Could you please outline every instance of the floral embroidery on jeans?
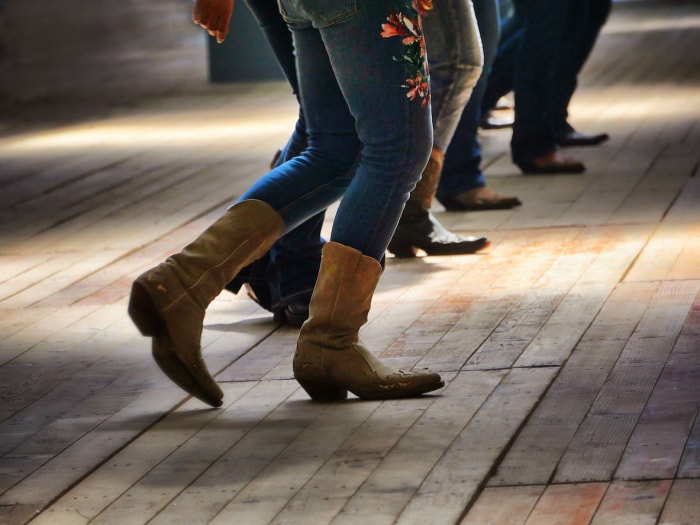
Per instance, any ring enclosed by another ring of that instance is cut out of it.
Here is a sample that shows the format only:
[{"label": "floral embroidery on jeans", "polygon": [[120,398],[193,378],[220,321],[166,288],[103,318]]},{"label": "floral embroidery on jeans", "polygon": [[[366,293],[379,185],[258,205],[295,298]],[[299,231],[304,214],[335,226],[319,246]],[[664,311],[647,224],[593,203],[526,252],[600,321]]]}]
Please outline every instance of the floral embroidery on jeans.
[{"label": "floral embroidery on jeans", "polygon": [[[395,61],[402,62],[407,65],[410,76],[402,87],[407,88],[407,97],[411,100],[422,99],[421,105],[425,106],[430,99],[430,80],[422,24],[420,15],[425,13],[424,0],[419,8],[414,1],[409,5],[404,5],[403,9],[393,10],[387,18],[387,23],[382,24],[381,36],[385,38],[400,37],[404,45],[404,53],[402,57],[394,57]],[[404,14],[404,10],[411,15]]]}]

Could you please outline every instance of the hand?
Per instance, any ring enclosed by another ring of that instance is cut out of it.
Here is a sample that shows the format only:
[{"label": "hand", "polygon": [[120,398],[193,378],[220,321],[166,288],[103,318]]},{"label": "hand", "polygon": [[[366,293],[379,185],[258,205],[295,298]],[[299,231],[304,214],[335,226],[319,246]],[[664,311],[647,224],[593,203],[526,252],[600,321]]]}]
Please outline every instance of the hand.
[{"label": "hand", "polygon": [[202,28],[207,29],[209,34],[216,37],[218,43],[223,42],[227,34],[233,9],[234,0],[196,0],[192,15],[194,23],[201,26]]}]

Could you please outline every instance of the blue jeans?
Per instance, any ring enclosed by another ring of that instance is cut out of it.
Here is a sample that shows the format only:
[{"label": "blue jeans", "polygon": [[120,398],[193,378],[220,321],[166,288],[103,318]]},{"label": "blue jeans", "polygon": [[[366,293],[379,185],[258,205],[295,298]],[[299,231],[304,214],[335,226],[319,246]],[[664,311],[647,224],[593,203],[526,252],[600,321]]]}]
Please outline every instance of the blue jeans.
[{"label": "blue jeans", "polygon": [[[441,0],[423,21],[430,62],[430,77],[434,147],[444,152],[451,139],[462,112],[482,69],[483,56],[477,24],[471,0]],[[235,290],[244,282],[250,283],[263,306],[274,311],[293,301],[310,295],[318,272],[322,242],[320,231],[323,221],[322,213],[305,222],[280,239],[266,256],[241,272]],[[298,93],[291,35],[279,13],[275,0],[246,0],[261,26],[277,58],[288,77],[295,93]],[[283,151],[278,164],[297,155],[306,143],[306,133],[302,112],[287,147]]]},{"label": "blue jeans", "polygon": [[[321,251],[324,241],[320,235],[325,215],[325,209],[309,219],[279,239],[266,255],[242,270],[227,287],[236,294],[244,283],[250,284],[257,299],[264,308],[273,311],[279,310],[291,302],[310,296],[314,286],[320,264]],[[245,0],[248,7],[257,20],[274,54],[290,85],[295,96],[299,99],[299,90],[291,32],[280,14],[277,0]],[[300,106],[299,117],[288,143],[283,147],[275,164],[277,166],[301,153],[306,147],[307,140],[305,120]],[[340,198],[347,187],[337,184],[338,192],[336,198]]]},{"label": "blue jeans", "polygon": [[516,12],[523,25],[523,33],[514,69],[514,85],[516,112],[511,143],[512,162],[521,166],[527,164],[537,157],[558,150],[556,138],[550,125],[551,120],[550,73],[556,57],[556,49],[563,41],[568,5],[569,0],[514,0]]},{"label": "blue jeans", "polygon": [[481,74],[484,60],[480,35],[472,0],[435,0],[434,9],[424,18],[424,29],[430,63],[430,83],[432,94],[432,118],[434,130],[434,147],[444,154],[452,139],[463,111]]},{"label": "blue jeans", "polygon": [[506,95],[513,90],[513,74],[515,62],[523,31],[522,25],[515,15],[505,16],[501,10],[501,30],[496,55],[489,74],[486,89],[482,101],[482,113],[493,110],[501,97]]},{"label": "blue jeans", "polygon": [[[605,23],[611,10],[612,0],[572,0],[568,3],[567,24],[563,41],[558,47],[555,62],[550,73],[549,83],[551,110],[551,125],[556,138],[574,130],[568,123],[568,107],[577,86],[577,77],[593,48],[602,27]],[[492,109],[499,98],[514,89],[513,79],[518,50],[524,31],[522,21],[517,17],[511,17],[503,27],[496,57],[488,81],[488,85],[481,109]]]},{"label": "blue jeans", "polygon": [[596,42],[601,29],[607,20],[612,4],[612,0],[569,0],[569,7],[567,15],[567,23],[564,42],[558,49],[550,75],[552,127],[557,138],[574,129],[568,124],[568,107],[577,86],[577,77],[590,54]]},{"label": "blue jeans", "polygon": [[593,47],[598,34],[608,15],[611,4],[610,0],[514,0],[516,13],[523,25],[523,34],[515,65],[514,82],[516,111],[511,146],[513,162],[519,165],[527,164],[536,157],[556,150],[558,135],[567,130],[567,108],[576,86],[576,77]]},{"label": "blue jeans", "polygon": [[[432,145],[432,131],[427,74],[421,61],[422,37],[418,15],[408,4],[382,0],[350,0],[341,6],[334,0],[281,0],[280,9],[292,32],[296,54],[300,97],[308,135],[306,148],[300,155],[278,166],[252,186],[240,199],[261,199],[279,212],[285,222],[284,235],[337,200],[338,187],[348,186],[336,215],[330,240],[356,249],[380,261],[398,223],[403,206],[427,162]],[[405,29],[396,13],[414,21],[415,34],[402,37],[400,32]],[[353,175],[352,168],[361,150],[362,155]]]},{"label": "blue jeans", "polygon": [[444,159],[443,169],[437,191],[437,198],[456,195],[476,187],[485,186],[484,176],[481,170],[481,148],[478,140],[477,133],[481,117],[481,100],[485,91],[488,74],[496,52],[499,36],[499,15],[498,4],[496,0],[474,0],[474,6],[484,52],[484,71],[474,89],[471,97],[462,115]]}]

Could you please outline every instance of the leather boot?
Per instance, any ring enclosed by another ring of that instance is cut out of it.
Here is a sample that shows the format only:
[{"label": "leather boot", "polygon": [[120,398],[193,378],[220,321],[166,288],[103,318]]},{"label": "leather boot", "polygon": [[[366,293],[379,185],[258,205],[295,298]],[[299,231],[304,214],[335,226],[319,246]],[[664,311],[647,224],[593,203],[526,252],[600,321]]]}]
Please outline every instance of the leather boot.
[{"label": "leather boot", "polygon": [[422,174],[421,178],[411,193],[403,211],[395,232],[388,246],[388,251],[399,257],[405,258],[414,257],[416,249],[421,249],[429,255],[453,255],[474,253],[488,246],[490,242],[484,237],[465,237],[451,232],[440,223],[429,211],[438,185],[443,162],[443,155],[439,150],[433,149],[427,165]]},{"label": "leather boot", "polygon": [[327,242],[323,248],[320,272],[310,304],[310,317],[301,328],[293,364],[294,376],[312,399],[326,401],[343,400],[349,391],[363,399],[391,399],[417,396],[445,386],[439,374],[427,372],[406,372],[394,369],[384,364],[371,354],[359,340],[359,328],[366,322],[373,294],[382,271],[381,263],[357,250],[334,242]]},{"label": "leather boot", "polygon": [[171,256],[163,263],[143,273],[133,283],[128,310],[130,316],[143,335],[152,337],[152,354],[159,367],[173,382],[195,397],[215,407],[222,405],[223,393],[207,369],[202,357],[200,342],[205,311],[209,304],[242,268],[265,254],[280,235],[283,225],[282,217],[265,202],[247,199],[233,206],[194,241],[177,254]]}]

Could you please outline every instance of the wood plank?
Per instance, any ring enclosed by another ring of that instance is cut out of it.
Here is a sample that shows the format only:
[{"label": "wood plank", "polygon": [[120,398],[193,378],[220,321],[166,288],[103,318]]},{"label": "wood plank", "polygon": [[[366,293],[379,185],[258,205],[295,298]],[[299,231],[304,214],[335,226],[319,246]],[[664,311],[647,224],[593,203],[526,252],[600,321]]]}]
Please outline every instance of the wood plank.
[{"label": "wood plank", "polygon": [[86,476],[98,465],[109,458],[115,450],[125,445],[141,433],[143,427],[158,420],[163,412],[167,412],[174,405],[173,388],[147,391],[119,412],[106,419],[104,423],[98,424],[93,431],[74,443],[60,454],[0,495],[0,509],[6,506],[24,509],[31,514],[41,510],[62,493]]},{"label": "wood plank", "polygon": [[545,490],[546,486],[520,486],[516,487],[488,487],[482,491],[474,504],[458,525],[524,525],[530,513]]},{"label": "wood plank", "polygon": [[[631,227],[611,230],[607,228],[588,231],[583,235],[580,258],[587,264],[576,277],[575,283],[569,288],[565,296],[541,329],[516,361],[514,366],[541,366],[562,364],[568,357],[578,341],[582,338],[618,282],[635,259],[646,238],[647,227]],[[575,272],[570,268],[571,262],[565,258],[562,262],[562,271]],[[557,283],[553,284],[557,287],[562,287]]]},{"label": "wood plank", "polygon": [[[645,410],[645,405],[657,381],[668,386],[660,388],[661,406],[671,402],[664,393],[668,387],[673,392],[679,382],[672,377],[678,373],[675,367],[670,368],[666,377],[661,371],[676,337],[673,325],[678,326],[678,318],[683,316],[673,312],[675,308],[687,311],[687,304],[695,295],[695,287],[681,286],[676,283],[659,287],[642,319],[609,375],[589,413],[563,455],[554,478],[555,482],[573,482],[591,480],[611,480],[616,467],[616,475],[628,479],[645,479],[638,475],[639,471],[632,473],[617,467],[621,457],[627,456],[647,465],[642,449],[629,450],[627,442],[643,410],[658,411],[650,406]],[[681,430],[680,437],[677,432],[672,432],[673,439],[683,439],[679,449],[676,443],[676,456],[668,454],[666,459],[672,462],[675,469],[686,438]],[[688,408],[679,408],[678,417],[687,425]],[[672,444],[665,441],[660,447],[665,451],[656,455],[666,456],[666,447]],[[676,318],[675,323],[662,317],[666,315]],[[669,332],[667,337],[660,336],[664,330]],[[666,408],[661,411],[666,413],[673,408]]]},{"label": "wood plank", "polygon": [[597,415],[589,414],[582,422],[572,438],[561,458],[553,478],[553,482],[558,483],[584,482],[591,481],[607,481],[611,479],[628,443],[629,438],[638,420],[638,416],[634,414],[609,414]]},{"label": "wood plank", "polygon": [[645,311],[650,295],[659,286],[654,283],[640,283],[635,286],[621,286],[616,289],[562,368],[559,374],[501,462],[489,482],[489,486],[517,485],[542,485],[549,482],[569,444],[594,402],[609,373],[623,349],[628,337],[632,334]]},{"label": "wood plank", "polygon": [[700,410],[696,413],[694,422],[689,435],[677,474],[678,477],[684,477],[695,478],[700,477],[700,416]]},{"label": "wood plank", "polygon": [[[484,402],[498,386],[505,375],[504,371],[460,372],[449,383],[441,396],[436,397],[428,409],[388,453],[345,503],[333,519],[334,523],[357,523],[368,520],[374,524],[393,523],[409,502],[425,478],[442,459],[445,449],[449,447],[472,419]],[[299,522],[305,522],[303,510],[309,510],[308,504],[302,509],[289,509]],[[332,486],[343,482],[341,478],[335,477]],[[324,478],[332,473],[326,471]],[[283,517],[288,517],[286,508]],[[321,510],[327,506],[322,503]]]},{"label": "wood plank", "polygon": [[[277,433],[275,452],[284,444],[283,436],[295,436],[308,422],[308,416],[298,411],[289,413],[298,421],[281,429],[273,412],[299,388],[293,381],[260,383],[250,382],[224,385],[228,405],[218,410],[202,410],[194,403],[186,403],[180,411],[172,413],[130,444],[44,512],[39,523],[72,523],[78,516],[87,521],[96,519],[103,523],[145,522],[154,516],[200,476],[214,463],[226,454],[260,424],[274,426]],[[262,440],[258,444],[261,455],[266,446]],[[248,466],[242,463],[237,466],[243,472]]]},{"label": "wood plank", "polygon": [[[355,403],[343,404],[344,418],[333,417],[339,407],[333,404],[320,405],[308,402],[306,395],[299,388],[289,400],[272,413],[268,421],[258,423],[254,417],[255,428],[233,447],[218,461],[209,466],[205,472],[181,491],[154,519],[154,523],[192,522],[197,523],[214,521],[239,495],[255,487],[259,488],[255,495],[262,497],[267,504],[273,505],[281,498],[291,498],[295,492],[289,488],[295,483],[307,478],[316,465],[325,461],[339,445],[376,411],[378,403]],[[258,500],[248,500],[252,507],[259,505],[264,515],[273,510]],[[323,431],[327,440],[318,440],[318,434]],[[276,482],[283,486],[276,493],[274,489]],[[220,486],[220,491],[211,489]]]},{"label": "wood plank", "polygon": [[560,485],[550,485],[544,492],[524,525],[582,525],[590,522],[608,488],[608,483],[588,483],[584,484]]},{"label": "wood plank", "polygon": [[[62,107],[51,103],[14,109],[0,125],[0,413],[0,523],[48,523],[195,523],[218,522],[303,523],[543,523],[697,523],[699,435],[696,349],[700,328],[698,120],[692,110],[700,101],[697,8],[692,2],[618,2],[581,79],[572,108],[572,121],[583,132],[609,131],[612,139],[600,147],[566,151],[587,164],[583,176],[524,177],[510,159],[508,130],[481,133],[488,186],[524,199],[517,209],[472,213],[437,213],[449,228],[489,236],[493,246],[479,255],[389,260],[361,337],[381,359],[400,367],[427,366],[443,373],[447,388],[415,400],[313,404],[292,379],[291,361],[298,331],[272,323],[271,316],[242,295],[221,294],[208,309],[202,341],[206,360],[224,389],[227,408],[212,412],[171,384],[150,359],[150,341],[138,334],[125,312],[131,280],[197,235],[264,170],[272,152],[287,138],[297,107],[286,85],[197,86],[196,91],[145,100],[132,97],[129,107]],[[334,206],[323,227],[329,235]]]},{"label": "wood plank", "polygon": [[[482,367],[474,355],[474,350],[483,345],[506,319],[510,312],[521,302],[529,287],[538,282],[562,253],[574,245],[580,231],[573,229],[556,229],[543,231],[520,232],[512,237],[513,243],[506,240],[489,254],[489,261],[483,275],[467,273],[443,298],[440,304],[447,305],[460,316],[449,330],[420,362],[430,367],[453,369],[464,366],[466,361],[469,369],[489,368],[488,360]],[[521,305],[520,316],[526,316],[526,307]],[[523,243],[517,240],[525,237],[529,240]],[[529,297],[529,304],[535,301],[536,297]],[[500,348],[498,340],[491,345]],[[465,288],[458,286],[463,281]],[[507,339],[507,333],[500,340]],[[501,331],[507,331],[507,325]]]},{"label": "wood plank", "polygon": [[698,505],[697,495],[700,493],[700,479],[674,479],[665,507],[658,522],[660,525],[689,524],[700,523],[700,505]]},{"label": "wood plank", "polygon": [[656,480],[639,482],[629,481],[616,481],[611,483],[590,525],[626,525],[632,523],[636,525],[656,525],[671,487],[671,480]]},{"label": "wood plank", "polygon": [[660,479],[673,477],[676,473],[690,431],[698,413],[697,403],[700,398],[700,383],[696,380],[700,375],[700,358],[697,338],[679,338],[630,439],[628,446],[617,470],[616,476],[625,479]]},{"label": "wood plank", "polygon": [[658,227],[655,233],[626,277],[625,281],[642,280],[681,279],[698,279],[697,263],[696,265],[698,226],[700,219],[700,213],[697,208],[697,203],[700,196],[700,180],[697,176],[688,179],[679,196]]},{"label": "wood plank", "polygon": [[439,523],[456,523],[476,494],[479,488],[483,486],[493,466],[501,456],[548,386],[558,370],[553,368],[517,369],[510,371],[499,386],[484,403],[472,420],[446,450],[443,456],[426,478],[399,517],[396,523],[405,524],[420,524],[432,521]]}]

